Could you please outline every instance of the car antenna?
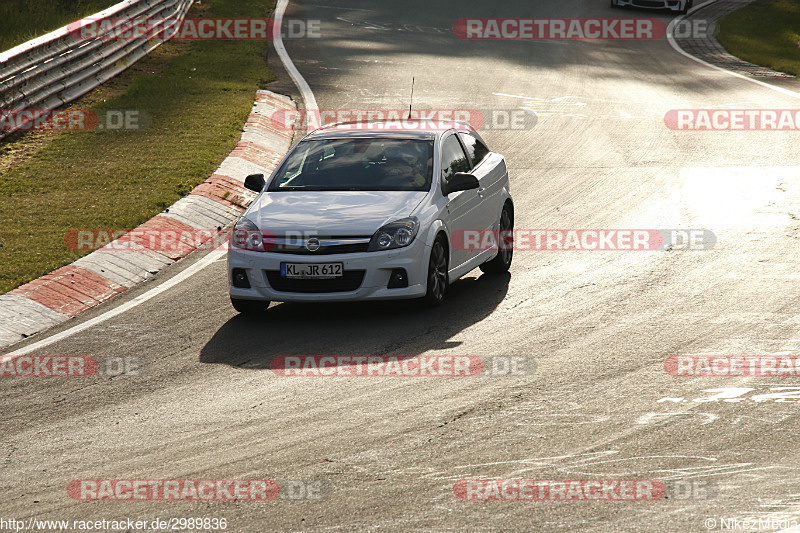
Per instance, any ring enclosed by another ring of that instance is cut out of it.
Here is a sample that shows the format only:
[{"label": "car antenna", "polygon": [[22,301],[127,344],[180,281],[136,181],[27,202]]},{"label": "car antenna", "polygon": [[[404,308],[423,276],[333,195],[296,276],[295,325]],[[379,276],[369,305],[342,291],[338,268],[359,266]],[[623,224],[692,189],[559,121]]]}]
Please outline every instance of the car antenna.
[{"label": "car antenna", "polygon": [[413,102],[413,98],[414,86],[415,77],[412,77],[411,97],[410,100],[408,116],[407,115],[407,120],[411,119],[411,114]]}]

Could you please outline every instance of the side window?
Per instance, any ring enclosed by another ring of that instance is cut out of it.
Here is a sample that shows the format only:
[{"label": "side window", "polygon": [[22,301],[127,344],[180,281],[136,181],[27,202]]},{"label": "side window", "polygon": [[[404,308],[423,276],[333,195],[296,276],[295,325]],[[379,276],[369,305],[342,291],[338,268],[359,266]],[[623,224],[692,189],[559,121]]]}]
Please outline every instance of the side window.
[{"label": "side window", "polygon": [[456,172],[468,172],[471,168],[463,149],[456,135],[451,135],[444,140],[442,145],[441,164],[442,172],[442,176],[445,181],[449,180]]},{"label": "side window", "polygon": [[473,167],[477,166],[488,154],[490,151],[486,145],[475,135],[468,133],[459,133],[467,149],[467,153]]}]

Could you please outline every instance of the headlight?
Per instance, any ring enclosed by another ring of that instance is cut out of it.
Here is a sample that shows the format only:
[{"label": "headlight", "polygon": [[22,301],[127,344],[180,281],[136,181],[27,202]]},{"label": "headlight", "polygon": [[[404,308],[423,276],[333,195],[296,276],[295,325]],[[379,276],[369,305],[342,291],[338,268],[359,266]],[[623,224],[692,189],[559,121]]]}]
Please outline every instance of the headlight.
[{"label": "headlight", "polygon": [[393,222],[382,227],[373,235],[369,245],[368,251],[377,251],[394,249],[407,246],[412,243],[419,230],[419,220],[415,217],[410,217]]},{"label": "headlight", "polygon": [[240,249],[265,252],[270,250],[275,244],[274,239],[270,239],[265,233],[261,231],[255,223],[246,218],[242,217],[236,224],[231,235],[231,247]]}]

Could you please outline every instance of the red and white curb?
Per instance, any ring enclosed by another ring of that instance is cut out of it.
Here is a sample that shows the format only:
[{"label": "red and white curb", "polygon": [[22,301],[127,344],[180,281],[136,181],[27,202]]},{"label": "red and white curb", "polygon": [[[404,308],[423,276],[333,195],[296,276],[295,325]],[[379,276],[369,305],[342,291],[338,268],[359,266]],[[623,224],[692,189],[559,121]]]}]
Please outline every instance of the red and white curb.
[{"label": "red and white curb", "polygon": [[[134,250],[119,250],[111,243],[74,262],[0,296],[0,347],[8,346],[84,312],[144,281],[160,270],[194,251],[188,246],[172,252],[147,248],[146,243]],[[259,91],[239,143],[210,178],[193,189],[191,193],[140,226],[135,230],[193,230],[225,227],[237,219],[257,194],[243,187],[244,178],[251,173],[271,174],[290,146],[294,131],[275,128],[270,118],[275,111],[296,111],[296,105],[287,97],[268,91]]]}]

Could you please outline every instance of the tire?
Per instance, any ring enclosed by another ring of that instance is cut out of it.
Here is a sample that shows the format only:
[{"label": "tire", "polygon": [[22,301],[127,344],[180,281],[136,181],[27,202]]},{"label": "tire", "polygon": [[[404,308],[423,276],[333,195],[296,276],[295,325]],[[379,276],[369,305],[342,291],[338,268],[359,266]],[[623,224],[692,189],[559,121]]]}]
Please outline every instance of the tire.
[{"label": "tire", "polygon": [[619,8],[619,7],[616,2],[616,0],[610,0],[610,7],[615,8]]},{"label": "tire", "polygon": [[681,14],[687,14],[689,10],[693,7],[693,3],[692,0],[688,0],[685,5],[683,9],[678,12]]},{"label": "tire", "polygon": [[442,304],[445,298],[448,287],[448,262],[446,240],[440,236],[434,241],[431,251],[428,268],[427,287],[426,295],[423,297],[423,301],[427,307],[436,307]]},{"label": "tire", "polygon": [[501,274],[507,272],[511,265],[513,258],[513,245],[509,248],[503,246],[506,232],[512,232],[512,239],[514,226],[513,210],[507,202],[503,207],[500,218],[499,229],[499,249],[497,255],[492,259],[478,266],[484,273],[491,274]]},{"label": "tire", "polygon": [[252,315],[263,314],[267,309],[270,303],[269,301],[259,300],[249,300],[239,299],[231,297],[231,302],[235,310],[244,315]]}]

